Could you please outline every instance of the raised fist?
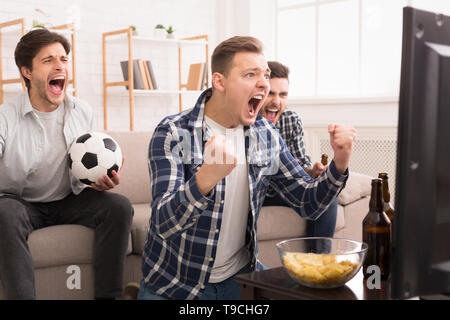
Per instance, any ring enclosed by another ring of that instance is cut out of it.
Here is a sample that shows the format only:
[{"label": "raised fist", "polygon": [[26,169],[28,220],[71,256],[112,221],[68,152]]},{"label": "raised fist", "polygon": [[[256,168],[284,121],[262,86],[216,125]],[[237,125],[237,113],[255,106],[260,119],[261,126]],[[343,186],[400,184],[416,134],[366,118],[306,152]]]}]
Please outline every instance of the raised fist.
[{"label": "raised fist", "polygon": [[344,173],[348,167],[350,159],[351,154],[353,149],[353,142],[356,137],[356,129],[352,126],[343,125],[335,124],[330,124],[328,127],[328,131],[330,135],[330,143],[332,148],[334,152],[334,161],[335,165],[339,172]]},{"label": "raised fist", "polygon": [[196,176],[198,185],[200,190],[204,195],[208,194],[211,190],[218,182],[231,173],[237,164],[236,147],[229,144],[224,135],[215,135],[205,144],[204,157],[204,161]]}]

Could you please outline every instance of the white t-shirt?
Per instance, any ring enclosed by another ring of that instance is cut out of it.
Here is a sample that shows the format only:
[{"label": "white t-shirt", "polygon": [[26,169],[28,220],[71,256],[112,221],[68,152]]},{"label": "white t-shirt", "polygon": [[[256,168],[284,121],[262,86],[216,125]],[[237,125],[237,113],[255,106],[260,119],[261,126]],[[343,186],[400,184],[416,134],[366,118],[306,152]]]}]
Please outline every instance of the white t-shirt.
[{"label": "white t-shirt", "polygon": [[250,261],[249,253],[245,245],[246,231],[247,226],[250,201],[248,167],[245,152],[245,139],[243,125],[232,129],[228,129],[215,122],[211,119],[205,116],[206,127],[214,134],[221,134],[225,136],[228,144],[236,148],[237,164],[233,170],[225,179],[225,195],[221,226],[219,236],[215,260],[210,277],[209,282],[214,283],[224,281],[236,273]]},{"label": "white t-shirt", "polygon": [[64,104],[60,104],[57,109],[51,112],[41,112],[34,110],[40,124],[41,145],[39,147],[38,151],[43,153],[42,159],[32,171],[27,180],[23,192],[23,197],[33,197],[35,201],[41,201],[45,202],[61,200],[71,193],[71,189],[68,164],[67,159],[67,147],[63,131],[65,111]]}]

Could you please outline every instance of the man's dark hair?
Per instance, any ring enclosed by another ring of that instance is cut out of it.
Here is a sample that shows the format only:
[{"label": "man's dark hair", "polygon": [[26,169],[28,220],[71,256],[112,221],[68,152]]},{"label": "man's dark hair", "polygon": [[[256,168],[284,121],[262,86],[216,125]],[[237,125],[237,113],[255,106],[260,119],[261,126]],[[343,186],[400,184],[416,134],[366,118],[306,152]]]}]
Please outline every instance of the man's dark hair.
[{"label": "man's dark hair", "polygon": [[228,73],[232,66],[232,62],[236,53],[241,52],[251,52],[255,53],[262,54],[263,50],[263,45],[261,41],[253,37],[247,36],[235,36],[220,43],[215,49],[212,55],[211,63],[211,67],[212,73],[218,72],[226,76],[228,75]]},{"label": "man's dark hair", "polygon": [[270,61],[269,60],[268,65],[271,71],[270,76],[270,78],[286,78],[288,81],[289,79],[289,74],[290,72],[288,67],[276,61]]},{"label": "man's dark hair", "polygon": [[32,70],[32,61],[33,59],[43,47],[55,43],[61,43],[65,50],[67,55],[70,53],[70,44],[68,40],[63,36],[55,32],[52,32],[45,28],[41,28],[29,32],[22,37],[16,47],[15,52],[15,62],[19,69],[20,73],[24,80],[28,90],[30,90],[30,82],[27,78],[22,75],[21,69],[23,66],[28,68],[28,69]]}]

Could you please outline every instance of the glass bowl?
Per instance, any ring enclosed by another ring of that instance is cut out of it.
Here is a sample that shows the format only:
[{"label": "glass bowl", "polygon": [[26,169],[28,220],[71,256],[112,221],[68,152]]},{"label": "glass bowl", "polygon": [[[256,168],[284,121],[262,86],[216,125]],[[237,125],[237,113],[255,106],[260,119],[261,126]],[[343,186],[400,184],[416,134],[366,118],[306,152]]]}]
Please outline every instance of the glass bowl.
[{"label": "glass bowl", "polygon": [[366,243],[359,242],[354,240],[322,237],[306,237],[282,241],[276,244],[282,264],[292,279],[298,283],[305,286],[315,288],[334,288],[342,286],[348,281],[353,278],[360,268],[364,260],[368,247]]}]

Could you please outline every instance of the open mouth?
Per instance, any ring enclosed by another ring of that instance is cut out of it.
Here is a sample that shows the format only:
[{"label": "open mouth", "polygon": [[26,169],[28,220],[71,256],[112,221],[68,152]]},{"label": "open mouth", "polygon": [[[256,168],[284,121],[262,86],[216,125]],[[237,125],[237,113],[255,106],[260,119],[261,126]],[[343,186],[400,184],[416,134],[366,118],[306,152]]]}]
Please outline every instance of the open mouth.
[{"label": "open mouth", "polygon": [[251,117],[255,116],[257,114],[258,108],[258,107],[262,101],[263,96],[261,95],[255,95],[249,100],[248,105],[248,112]]},{"label": "open mouth", "polygon": [[52,94],[60,96],[64,91],[65,83],[65,77],[63,76],[57,76],[50,80],[48,84],[49,89]]},{"label": "open mouth", "polygon": [[272,122],[275,123],[276,120],[279,113],[279,110],[276,108],[269,108],[265,110],[264,114],[267,119]]}]

